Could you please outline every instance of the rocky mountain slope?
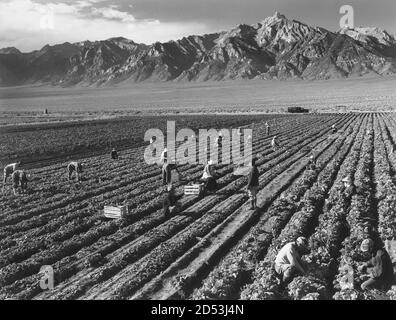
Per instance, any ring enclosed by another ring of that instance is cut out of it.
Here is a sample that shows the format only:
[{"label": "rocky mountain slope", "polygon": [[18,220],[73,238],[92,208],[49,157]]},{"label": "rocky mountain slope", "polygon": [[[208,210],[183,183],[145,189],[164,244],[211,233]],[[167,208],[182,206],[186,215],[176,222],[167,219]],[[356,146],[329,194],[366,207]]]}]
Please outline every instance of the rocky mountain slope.
[{"label": "rocky mountain slope", "polygon": [[396,39],[380,28],[365,28],[343,29],[338,32],[332,32],[322,28],[309,26],[298,21],[289,19],[278,13],[254,25],[239,25],[230,31],[199,36],[190,36],[181,40],[149,45],[139,44],[124,38],[112,38],[104,41],[69,43],[51,46],[47,45],[40,50],[22,54],[17,48],[8,48],[0,49],[0,86],[5,86],[38,83],[49,83],[62,86],[81,85],[109,85],[124,81],[132,82],[151,81],[198,81],[232,79],[287,79],[291,78],[312,79],[338,78],[371,74],[385,75],[396,73]]}]

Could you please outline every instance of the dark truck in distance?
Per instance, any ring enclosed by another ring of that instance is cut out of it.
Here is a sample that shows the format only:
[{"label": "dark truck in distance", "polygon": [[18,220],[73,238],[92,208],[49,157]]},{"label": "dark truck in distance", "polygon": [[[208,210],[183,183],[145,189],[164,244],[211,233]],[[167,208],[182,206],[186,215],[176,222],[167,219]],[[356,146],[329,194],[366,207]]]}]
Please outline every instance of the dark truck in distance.
[{"label": "dark truck in distance", "polygon": [[309,113],[309,109],[307,109],[300,107],[288,107],[288,113]]}]

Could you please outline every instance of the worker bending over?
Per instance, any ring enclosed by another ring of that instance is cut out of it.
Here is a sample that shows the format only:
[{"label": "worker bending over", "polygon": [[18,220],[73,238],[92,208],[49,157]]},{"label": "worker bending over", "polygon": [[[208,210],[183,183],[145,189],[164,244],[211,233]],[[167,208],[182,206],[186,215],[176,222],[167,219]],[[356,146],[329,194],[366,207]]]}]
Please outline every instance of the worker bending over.
[{"label": "worker bending over", "polygon": [[118,158],[118,153],[114,147],[111,152],[111,158],[114,160],[118,160],[119,156]]},{"label": "worker bending over", "polygon": [[80,181],[81,176],[80,178],[82,172],[83,172],[82,168],[82,164],[79,162],[76,161],[69,163],[67,167],[68,171],[68,179],[71,180],[74,172],[76,176],[77,177],[77,181]]},{"label": "worker bending over", "polygon": [[27,190],[27,181],[28,183],[26,172],[22,170],[15,170],[12,174],[13,189],[14,195],[18,195],[17,191],[18,187],[21,187],[22,193],[26,192]]},{"label": "worker bending over", "polygon": [[307,170],[315,170],[316,168],[316,162],[314,156],[315,155],[311,155],[309,158],[309,160],[307,166]]},{"label": "worker bending over", "polygon": [[11,177],[14,171],[18,169],[21,164],[21,161],[18,161],[18,162],[6,165],[4,168],[3,185],[3,193],[4,191],[5,185],[7,181],[8,177]]},{"label": "worker bending over", "polygon": [[279,144],[277,136],[274,136],[271,142],[271,146],[274,151],[275,151],[279,148]]},{"label": "worker bending over", "polygon": [[285,244],[278,253],[275,260],[275,271],[281,278],[283,283],[289,283],[293,279],[296,274],[306,275],[306,271],[301,260],[301,256],[309,252],[309,247],[307,239],[304,237],[298,237],[295,241]]}]

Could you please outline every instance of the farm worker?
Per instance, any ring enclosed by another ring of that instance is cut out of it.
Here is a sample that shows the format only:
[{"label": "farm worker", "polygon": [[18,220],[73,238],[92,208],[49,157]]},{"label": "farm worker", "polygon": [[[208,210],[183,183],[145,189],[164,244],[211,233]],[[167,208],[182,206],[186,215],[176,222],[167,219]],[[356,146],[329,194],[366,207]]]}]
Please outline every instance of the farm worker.
[{"label": "farm worker", "polygon": [[18,162],[6,165],[4,168],[3,185],[3,192],[8,177],[12,175],[14,171],[18,169],[21,164],[21,161],[18,161]]},{"label": "farm worker", "polygon": [[172,184],[167,185],[167,192],[163,202],[163,208],[164,216],[166,217],[172,213],[176,212],[176,210],[180,210],[180,205],[177,201],[177,197],[176,197],[174,188]]},{"label": "farm worker", "polygon": [[274,136],[271,142],[271,146],[274,151],[276,151],[279,146],[279,145],[278,141],[277,136]]},{"label": "farm worker", "polygon": [[117,160],[118,158],[118,154],[115,148],[113,148],[111,152],[111,157],[113,160]]},{"label": "farm worker", "polygon": [[177,167],[178,166],[174,163],[168,163],[167,159],[165,159],[162,167],[162,171],[163,185],[169,185],[172,181],[172,170],[176,170],[176,171],[180,177],[181,175],[181,174]]},{"label": "farm worker", "polygon": [[268,123],[269,122],[265,122],[265,126],[266,136],[269,136],[270,134],[270,127]]},{"label": "farm worker", "polygon": [[22,170],[15,170],[12,174],[13,189],[14,195],[17,195],[17,190],[19,186],[21,187],[22,191],[23,192],[27,190],[27,181],[28,183],[26,172]]},{"label": "farm worker", "polygon": [[238,127],[237,132],[237,133],[240,137],[242,135],[242,131],[240,127]]},{"label": "farm worker", "polygon": [[315,155],[310,155],[309,160],[307,167],[307,170],[315,170],[316,168],[316,162],[314,156]]},{"label": "farm worker", "polygon": [[167,148],[164,148],[164,149],[160,156],[160,163],[163,164],[165,163],[165,160],[167,160]]},{"label": "farm worker", "polygon": [[343,185],[342,191],[344,196],[348,199],[350,200],[354,193],[355,195],[356,191],[356,188],[352,181],[350,177],[347,176],[342,179]]},{"label": "farm worker", "polygon": [[74,172],[75,173],[78,181],[80,180],[80,175],[83,171],[82,169],[82,165],[80,162],[74,161],[75,162],[70,162],[67,167],[68,171],[68,177],[70,181]]},{"label": "farm worker", "polygon": [[217,138],[216,139],[215,146],[217,146],[221,148],[222,146],[222,141],[223,139],[221,131],[220,131]]},{"label": "farm worker", "polygon": [[394,272],[391,259],[388,252],[383,248],[374,249],[374,242],[370,239],[366,239],[361,242],[361,251],[370,255],[371,256],[370,260],[363,264],[358,267],[358,271],[368,271],[370,278],[361,284],[361,289],[364,290],[375,289],[387,291],[391,288],[394,280]]},{"label": "farm worker", "polygon": [[332,128],[332,132],[333,134],[337,132],[337,129],[335,124],[333,124],[331,128]]},{"label": "farm worker", "polygon": [[247,185],[249,196],[251,203],[251,210],[255,210],[257,206],[257,198],[256,198],[258,190],[259,184],[259,173],[258,169],[256,165],[256,160],[252,159],[251,167],[248,178],[248,185]]},{"label": "farm worker", "polygon": [[285,244],[278,253],[275,260],[275,271],[278,275],[282,277],[282,282],[286,283],[290,282],[297,273],[304,275],[307,273],[303,265],[301,260],[301,256],[309,252],[309,247],[307,239],[304,237],[298,237],[295,241]]},{"label": "farm worker", "polygon": [[218,187],[216,179],[213,172],[213,161],[211,160],[209,160],[207,164],[204,168],[202,179],[205,183],[204,189],[204,193],[207,191],[213,192],[216,191]]}]

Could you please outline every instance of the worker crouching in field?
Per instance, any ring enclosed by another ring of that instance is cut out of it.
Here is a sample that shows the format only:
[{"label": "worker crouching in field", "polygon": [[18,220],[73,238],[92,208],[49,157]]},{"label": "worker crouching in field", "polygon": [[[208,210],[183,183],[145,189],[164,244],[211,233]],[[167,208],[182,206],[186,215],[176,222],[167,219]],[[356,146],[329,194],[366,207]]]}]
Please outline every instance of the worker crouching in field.
[{"label": "worker crouching in field", "polygon": [[14,171],[15,171],[20,167],[21,163],[21,161],[18,161],[18,162],[6,165],[4,168],[3,185],[3,193],[5,188],[5,187],[8,177],[11,177]]},{"label": "worker crouching in field", "polygon": [[275,271],[281,279],[284,284],[288,283],[293,279],[296,274],[306,275],[306,271],[301,260],[301,256],[305,254],[309,253],[309,247],[307,239],[304,237],[299,237],[293,242],[288,243],[284,245],[278,253],[275,260]]},{"label": "worker crouching in field", "polygon": [[17,191],[19,187],[21,188],[22,192],[23,193],[27,191],[27,185],[28,181],[27,176],[25,171],[21,170],[15,170],[12,174],[13,189],[14,195],[18,195]]},{"label": "worker crouching in field", "polygon": [[247,185],[249,196],[251,203],[251,210],[255,210],[257,206],[257,195],[259,184],[259,173],[258,169],[256,165],[256,160],[252,159],[251,167],[248,178],[248,185]]},{"label": "worker crouching in field", "polygon": [[391,259],[387,251],[383,248],[374,248],[374,242],[370,239],[364,239],[361,244],[361,251],[370,255],[371,257],[369,261],[359,266],[357,270],[362,271],[367,270],[369,275],[369,279],[362,283],[361,288],[363,290],[376,289],[386,291],[390,289],[393,283],[394,279],[394,272]]},{"label": "worker crouching in field", "polygon": [[180,211],[181,207],[180,203],[177,200],[174,187],[171,183],[167,187],[167,192],[164,199],[163,204],[163,212],[165,217],[169,216],[170,214],[174,214]]},{"label": "worker crouching in field", "polygon": [[343,197],[345,197],[347,202],[350,201],[351,201],[352,197],[356,192],[356,188],[350,177],[344,177],[342,180],[343,184],[341,189]]},{"label": "worker crouching in field", "polygon": [[203,195],[204,195],[208,192],[212,193],[216,191],[218,187],[218,186],[213,168],[213,161],[209,160],[207,164],[204,168],[203,176],[202,176],[201,180],[205,183]]},{"label": "worker crouching in field", "polygon": [[118,160],[119,156],[118,158],[118,153],[115,148],[113,148],[110,155],[112,156],[110,157],[114,160]]},{"label": "worker crouching in field", "polygon": [[307,166],[307,170],[316,170],[316,162],[314,156],[315,155],[311,155],[309,158],[309,160]]},{"label": "worker crouching in field", "polygon": [[82,172],[83,172],[82,168],[82,164],[79,162],[75,161],[68,164],[70,165],[67,166],[68,174],[68,179],[71,180],[73,175],[74,172],[77,178],[77,181],[80,181]]},{"label": "worker crouching in field", "polygon": [[331,128],[333,134],[337,133],[337,129],[335,124],[333,124]]},{"label": "worker crouching in field", "polygon": [[273,150],[274,151],[278,150],[279,146],[280,147],[277,136],[274,136],[271,142],[271,146]]}]

